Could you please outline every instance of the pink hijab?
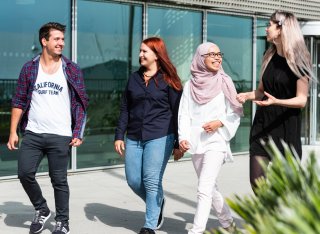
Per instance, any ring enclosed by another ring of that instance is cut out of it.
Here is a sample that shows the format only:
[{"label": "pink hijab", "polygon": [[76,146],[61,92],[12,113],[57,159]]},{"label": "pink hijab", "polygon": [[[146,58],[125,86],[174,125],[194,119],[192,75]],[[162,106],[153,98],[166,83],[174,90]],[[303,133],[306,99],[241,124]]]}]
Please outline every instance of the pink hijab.
[{"label": "pink hijab", "polygon": [[231,78],[226,74],[221,66],[220,70],[215,74],[212,71],[208,70],[204,62],[205,57],[201,56],[202,55],[208,53],[210,48],[218,45],[208,42],[199,45],[193,58],[191,66],[191,72],[192,76],[190,84],[191,94],[195,102],[199,104],[204,104],[210,101],[219,94],[222,90],[225,96],[229,101],[233,110],[238,114],[242,116],[243,114],[243,110],[242,106],[236,99],[237,93],[235,87]]}]

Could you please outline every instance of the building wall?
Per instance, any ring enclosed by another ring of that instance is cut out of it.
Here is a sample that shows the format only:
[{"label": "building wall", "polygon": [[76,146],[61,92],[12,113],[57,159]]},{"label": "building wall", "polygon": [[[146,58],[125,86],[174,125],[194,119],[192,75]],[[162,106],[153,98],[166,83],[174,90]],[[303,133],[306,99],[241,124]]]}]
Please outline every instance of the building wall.
[{"label": "building wall", "polygon": [[[124,163],[113,151],[113,134],[117,121],[121,96],[129,74],[139,67],[138,57],[141,39],[150,36],[160,36],[165,40],[169,54],[178,71],[179,75],[184,82],[190,78],[189,70],[193,54],[198,45],[204,41],[211,41],[218,44],[225,55],[223,65],[225,70],[232,78],[236,85],[238,91],[252,90],[256,85],[256,78],[259,71],[261,57],[267,46],[264,37],[264,30],[268,15],[280,6],[284,6],[285,1],[131,1],[53,0],[40,1],[32,0],[1,0],[0,5],[0,22],[6,22],[0,24],[1,41],[0,47],[0,174],[3,178],[15,176],[18,151],[10,152],[6,149],[6,143],[8,139],[10,116],[10,103],[17,79],[22,65],[41,51],[38,39],[38,30],[45,22],[56,21],[67,25],[65,55],[79,64],[84,74],[85,81],[90,99],[90,105],[88,109],[88,121],[83,145],[73,152],[70,170],[81,170],[108,167]],[[248,152],[248,136],[253,112],[251,104],[245,104],[245,116],[242,120],[238,133],[231,143],[233,152]],[[319,13],[315,8],[307,14],[301,11],[306,7],[297,3],[288,5],[288,9],[294,9],[305,19],[315,19]],[[47,163],[44,159],[38,171],[47,172]],[[270,6],[261,11],[261,2]]]},{"label": "building wall", "polygon": [[196,6],[225,11],[231,11],[239,13],[239,12],[260,15],[266,15],[268,16],[274,12],[274,10],[284,10],[289,11],[295,14],[298,18],[308,20],[320,20],[320,2],[316,0],[263,0],[259,1],[255,0],[176,0],[167,0],[165,2],[188,6]]}]

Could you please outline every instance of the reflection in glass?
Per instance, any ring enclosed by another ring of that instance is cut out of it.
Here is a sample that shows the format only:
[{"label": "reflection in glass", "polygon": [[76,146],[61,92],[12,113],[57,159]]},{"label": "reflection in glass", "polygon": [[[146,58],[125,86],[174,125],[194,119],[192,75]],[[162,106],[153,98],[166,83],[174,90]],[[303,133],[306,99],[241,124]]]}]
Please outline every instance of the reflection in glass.
[{"label": "reflection in glass", "polygon": [[[317,87],[315,90],[314,94],[316,97],[316,117],[315,122],[316,120],[316,127],[315,125],[316,131],[315,129],[316,134],[316,138],[315,140],[317,143],[320,142],[320,86],[319,81],[316,85]],[[316,64],[316,69],[315,73],[317,77],[318,80],[320,80],[320,41],[317,40],[316,43],[316,48],[314,52],[316,53],[316,59],[314,59]],[[306,123],[307,125],[307,122]],[[310,127],[310,124],[309,125]]]},{"label": "reflection in glass", "polygon": [[258,19],[257,22],[257,62],[256,60],[257,66],[257,87],[258,85],[258,84],[260,76],[260,68],[261,70],[263,56],[266,51],[268,48],[269,44],[266,40],[266,25],[268,24],[269,20],[265,19]]},{"label": "reflection in glass", "polygon": [[[17,165],[17,159],[18,151],[8,152],[6,145],[8,140],[9,132],[11,105],[12,96],[15,90],[17,80],[21,69],[24,63],[31,59],[41,52],[41,48],[38,37],[38,30],[44,24],[50,21],[56,21],[66,25],[67,27],[65,36],[66,44],[63,55],[70,56],[70,34],[71,30],[70,26],[71,12],[70,1],[60,0],[48,0],[44,1],[26,0],[15,1],[11,0],[1,0],[0,7],[0,32],[1,36],[0,51],[0,176],[16,175]],[[38,172],[47,171],[47,161],[43,160],[39,168]]]},{"label": "reflection in glass", "polygon": [[[0,30],[1,34],[0,53],[0,65],[2,69],[0,69],[0,79],[17,79],[21,68],[25,62],[32,58],[36,55],[41,52],[41,48],[38,37],[38,29],[44,24],[50,21],[56,21],[61,23],[67,25],[67,30],[65,35],[66,39],[64,54],[69,58],[71,45],[70,42],[70,2],[63,0],[57,0],[37,1],[33,0],[23,1],[1,0],[0,15]],[[49,11],[43,9],[51,9]]]},{"label": "reflection in glass", "polygon": [[84,75],[87,90],[90,100],[90,104],[88,110],[88,117],[84,143],[77,151],[77,168],[82,168],[102,166],[107,166],[122,163],[120,158],[113,150],[114,130],[118,119],[120,99],[130,73],[139,67],[139,51],[142,38],[142,7],[138,5],[99,2],[80,0],[78,3],[78,21],[77,44],[77,62],[80,66]]},{"label": "reflection in glass", "polygon": [[[226,72],[233,80],[238,92],[243,92],[252,90],[252,24],[253,26],[252,18],[246,17],[221,15],[217,14],[209,13],[207,18],[208,29],[207,27],[208,37],[207,35],[208,41],[215,43],[219,46],[220,50],[224,52],[223,67]],[[244,106],[244,117],[241,119],[241,123],[236,135],[231,142],[231,147],[234,152],[239,152],[248,151],[249,137],[249,133],[251,125],[251,102],[247,102]]]},{"label": "reflection in glass", "polygon": [[160,36],[165,41],[170,58],[177,69],[180,78],[184,81],[190,79],[190,66],[192,59],[192,57],[197,47],[202,41],[202,13],[200,12],[165,8],[149,7],[148,10],[148,36]]}]

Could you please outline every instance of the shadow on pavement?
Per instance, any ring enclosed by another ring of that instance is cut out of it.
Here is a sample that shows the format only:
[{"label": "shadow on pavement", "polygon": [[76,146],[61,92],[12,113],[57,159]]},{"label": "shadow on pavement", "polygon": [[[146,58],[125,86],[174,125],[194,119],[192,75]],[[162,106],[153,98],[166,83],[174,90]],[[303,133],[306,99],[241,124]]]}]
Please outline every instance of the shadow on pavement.
[{"label": "shadow on pavement", "polygon": [[[87,218],[92,221],[96,221],[98,220],[109,226],[116,227],[122,227],[137,233],[144,224],[144,217],[145,213],[140,211],[133,211],[116,207],[109,206],[104,204],[96,203],[89,203],[84,208]],[[186,226],[186,222],[182,220],[170,218],[165,218],[164,224],[160,231],[162,232],[179,234],[186,233],[185,226]],[[185,214],[190,216],[189,218],[194,216],[191,214]]]},{"label": "shadow on pavement", "polygon": [[[26,230],[26,234],[29,229],[32,220],[34,216],[34,211],[35,213],[33,206],[29,205],[24,205],[23,203],[19,202],[4,202],[4,204],[0,206],[0,217],[7,226],[12,227],[18,227],[25,228]],[[43,230],[48,229],[52,230],[54,226],[49,223],[54,220],[54,214],[52,211],[52,214],[45,226]]]},{"label": "shadow on pavement", "polygon": [[[133,211],[116,207],[105,205],[107,204],[95,203],[90,203],[85,206],[84,210],[87,218],[92,222],[99,221],[109,226],[114,227],[121,227],[125,229],[130,230],[137,233],[144,224],[144,212],[138,211]],[[184,234],[187,232],[187,228],[190,228],[192,225],[194,214],[190,213],[177,212],[174,214],[178,217],[182,217],[177,219],[169,218],[165,217],[164,223],[162,227],[159,231],[159,233],[165,233]],[[209,218],[207,225],[207,229],[209,230],[220,227],[219,221],[214,218]],[[241,228],[243,223],[242,219],[234,218],[235,223],[236,222],[237,226]]]}]

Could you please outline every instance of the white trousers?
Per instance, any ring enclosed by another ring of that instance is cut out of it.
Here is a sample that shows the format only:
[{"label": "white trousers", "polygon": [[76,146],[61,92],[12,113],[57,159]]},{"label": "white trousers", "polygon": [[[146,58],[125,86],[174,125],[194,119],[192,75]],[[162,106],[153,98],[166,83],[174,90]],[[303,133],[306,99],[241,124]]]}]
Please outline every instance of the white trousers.
[{"label": "white trousers", "polygon": [[211,206],[216,212],[217,217],[219,221],[223,228],[229,227],[233,220],[230,210],[223,197],[219,191],[217,185],[216,181],[219,173],[224,161],[225,153],[223,152],[208,151],[204,154],[198,154],[192,155],[192,161],[198,177],[197,208],[194,219],[193,228],[189,230],[188,234],[202,234],[206,229],[206,225],[210,214]]}]

